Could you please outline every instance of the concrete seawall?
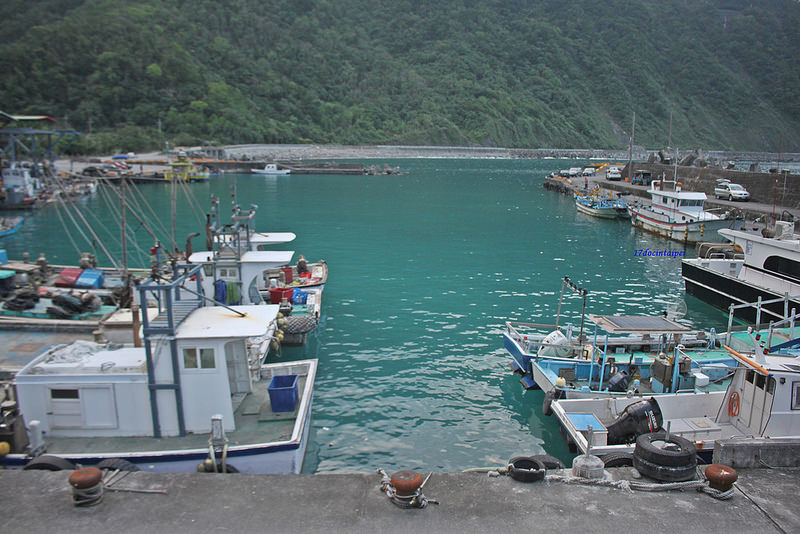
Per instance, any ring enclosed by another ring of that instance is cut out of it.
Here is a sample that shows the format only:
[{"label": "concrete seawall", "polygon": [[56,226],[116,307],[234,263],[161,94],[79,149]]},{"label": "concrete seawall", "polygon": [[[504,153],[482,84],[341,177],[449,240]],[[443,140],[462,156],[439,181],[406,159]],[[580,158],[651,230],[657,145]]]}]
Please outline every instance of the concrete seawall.
[{"label": "concrete seawall", "polygon": [[[800,209],[800,175],[784,173],[780,175],[713,168],[685,167],[677,166],[678,181],[682,182],[687,190],[706,192],[710,199],[714,197],[714,187],[717,179],[726,179],[743,186],[750,192],[752,201],[767,204],[775,203],[788,209]],[[641,170],[649,170],[654,177],[665,176],[671,180],[675,173],[675,166],[652,163],[632,162],[632,171]],[[626,164],[622,172],[624,177],[632,175]]]}]

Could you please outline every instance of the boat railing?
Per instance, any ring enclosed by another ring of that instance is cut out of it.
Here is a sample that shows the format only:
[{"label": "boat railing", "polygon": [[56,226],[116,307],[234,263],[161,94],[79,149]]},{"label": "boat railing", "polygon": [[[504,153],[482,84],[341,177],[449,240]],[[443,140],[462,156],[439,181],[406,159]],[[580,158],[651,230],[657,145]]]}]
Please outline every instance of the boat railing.
[{"label": "boat railing", "polygon": [[[795,309],[792,309],[792,315],[780,321],[776,322],[770,322],[768,333],[767,347],[769,347],[770,351],[777,349],[795,345],[800,341],[795,336],[795,329],[797,321],[800,317],[800,312],[796,312]],[[773,333],[774,329],[785,325],[789,325],[789,337],[790,341],[772,347],[772,341]]]},{"label": "boat railing", "polygon": [[[737,305],[731,304],[729,308],[729,314],[728,327],[726,337],[726,344],[730,346],[730,339],[733,329],[733,321],[736,310],[748,308],[756,308],[756,313],[755,330],[761,330],[762,313],[775,317],[779,321],[783,321],[789,318],[794,318],[796,313],[795,308],[789,309],[789,302],[795,300],[800,300],[800,295],[791,296],[787,293],[782,297],[773,299],[763,300],[761,296],[755,302],[745,303]],[[782,316],[769,309],[764,308],[765,305],[783,302],[784,306],[784,310]]]}]

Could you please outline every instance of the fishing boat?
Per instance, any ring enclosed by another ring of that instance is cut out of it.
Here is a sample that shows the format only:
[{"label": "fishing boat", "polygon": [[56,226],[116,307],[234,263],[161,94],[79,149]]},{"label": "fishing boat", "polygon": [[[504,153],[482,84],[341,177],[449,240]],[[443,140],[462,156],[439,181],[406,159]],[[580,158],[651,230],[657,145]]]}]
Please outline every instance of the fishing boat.
[{"label": "fishing boat", "polygon": [[604,198],[598,194],[575,194],[575,203],[578,211],[598,218],[615,219],[618,217],[617,208],[615,203],[612,199]]},{"label": "fishing boat", "polygon": [[252,173],[256,174],[269,175],[286,175],[290,174],[291,170],[289,169],[279,169],[276,163],[267,163],[264,168],[256,168],[252,169]]},{"label": "fishing boat", "polygon": [[[539,388],[534,377],[532,362],[540,360],[558,360],[566,362],[591,359],[594,354],[592,348],[602,342],[605,351],[611,354],[650,353],[672,352],[678,345],[692,349],[713,347],[716,343],[716,334],[713,329],[707,332],[692,330],[665,316],[646,317],[642,316],[635,317],[586,315],[588,291],[572,282],[566,275],[563,280],[554,324],[544,324],[507,321],[503,337],[503,345],[511,357],[510,366],[513,372],[521,375],[521,383],[527,389]],[[579,324],[568,323],[560,325],[565,291],[571,292],[582,298],[582,306]],[[607,335],[598,341],[598,328],[607,330]],[[593,325],[594,332],[590,334],[588,322]]]},{"label": "fishing boat", "polygon": [[164,178],[169,181],[196,182],[203,182],[209,180],[209,172],[200,170],[188,157],[185,152],[182,151],[177,154],[177,159],[170,162],[170,170],[164,173]]},{"label": "fishing boat", "polygon": [[696,243],[702,241],[723,241],[718,229],[741,229],[744,219],[727,214],[721,217],[702,208],[707,197],[705,193],[683,191],[680,182],[662,179],[651,182],[649,191],[652,202],[648,205],[627,205],[632,225],[643,230],[660,235],[669,239],[685,243]]},{"label": "fishing boat", "polygon": [[[124,282],[125,275],[120,269],[97,267],[93,255],[84,252],[79,265],[50,265],[42,254],[35,262],[23,261],[7,261],[2,266],[3,277],[0,291],[3,301],[0,305],[0,325],[39,329],[49,329],[91,332],[101,327],[121,306],[126,307],[130,305],[130,294]],[[126,274],[132,282],[139,281],[151,274],[152,270],[130,269]],[[121,318],[116,316],[111,322],[116,324]],[[127,322],[128,331],[132,323]]]},{"label": "fishing boat", "polygon": [[288,344],[303,344],[307,334],[317,327],[321,313],[321,298],[328,272],[327,263],[323,261],[308,264],[309,271],[298,273],[297,265],[291,265],[294,251],[262,250],[264,246],[278,243],[295,238],[292,233],[272,234],[255,233],[252,229],[256,208],[245,211],[237,208],[230,223],[214,230],[211,238],[212,250],[193,252],[188,259],[189,263],[202,265],[205,275],[200,283],[204,295],[214,295],[214,301],[226,304],[259,304],[268,303],[281,305],[286,324],[277,339]]},{"label": "fishing boat", "polygon": [[[265,364],[271,337],[277,327],[278,305],[206,306],[207,299],[199,298],[202,265],[177,265],[178,276],[168,282],[149,280],[137,286],[143,310],[155,301],[160,314],[153,320],[142,314],[143,346],[83,343],[54,347],[27,364],[14,378],[15,397],[2,405],[18,426],[9,432],[15,437],[11,453],[0,458],[0,466],[11,467],[61,465],[65,462],[87,465],[127,462],[142,470],[161,472],[191,472],[300,473],[306,448],[317,360]],[[179,298],[186,292],[195,298]]]},{"label": "fishing boat", "polygon": [[14,234],[19,230],[22,225],[24,221],[24,217],[6,217],[0,218],[0,238],[8,236]]},{"label": "fishing boat", "polygon": [[[777,221],[773,232],[761,233],[724,229],[718,232],[733,244],[726,246],[699,246],[697,258],[681,260],[681,272],[687,293],[726,311],[733,305],[738,311],[737,316],[752,323],[763,320],[779,320],[789,315],[792,309],[800,311],[800,235],[795,234],[792,223]],[[762,299],[762,306],[758,308],[741,305]],[[757,318],[757,311],[761,311]]]},{"label": "fishing boat", "polygon": [[22,166],[14,162],[8,167],[2,168],[2,181],[0,189],[0,208],[5,209],[31,209],[42,206],[44,202],[40,197],[43,193],[45,188],[41,179],[33,175],[30,168]]},{"label": "fishing boat", "polygon": [[[751,329],[745,335],[732,338],[733,347],[725,346],[737,363],[727,387],[721,391],[668,396],[599,398],[557,400],[552,403],[552,410],[559,422],[563,434],[570,445],[583,452],[589,450],[589,431],[592,433],[591,453],[598,456],[634,453],[634,442],[639,435],[663,429],[689,440],[708,462],[718,441],[734,438],[740,440],[764,438],[777,442],[800,438],[800,413],[797,409],[800,392],[800,341],[793,326],[789,328],[773,328],[756,336]],[[777,339],[779,335],[790,340],[772,346],[763,344],[764,338]],[[793,325],[797,316],[789,319]]]}]

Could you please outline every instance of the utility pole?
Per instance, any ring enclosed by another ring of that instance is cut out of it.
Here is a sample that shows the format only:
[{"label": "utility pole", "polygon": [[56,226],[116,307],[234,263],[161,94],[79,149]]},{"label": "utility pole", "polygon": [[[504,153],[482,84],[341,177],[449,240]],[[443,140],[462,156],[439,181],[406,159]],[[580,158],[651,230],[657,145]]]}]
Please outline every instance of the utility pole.
[{"label": "utility pole", "polygon": [[632,149],[634,141],[635,129],[635,110],[633,113],[633,117],[632,132],[630,137],[629,148],[628,178],[628,182],[630,182],[632,177]]}]

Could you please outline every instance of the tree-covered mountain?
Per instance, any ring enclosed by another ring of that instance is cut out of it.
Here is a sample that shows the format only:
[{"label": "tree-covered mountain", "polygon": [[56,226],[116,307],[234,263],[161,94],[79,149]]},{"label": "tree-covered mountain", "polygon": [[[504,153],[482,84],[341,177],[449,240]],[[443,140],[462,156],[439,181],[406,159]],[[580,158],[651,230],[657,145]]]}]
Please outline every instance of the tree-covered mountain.
[{"label": "tree-covered mountain", "polygon": [[157,146],[166,140],[181,144],[218,143],[298,143],[474,145],[516,147],[582,147],[615,148],[627,146],[635,112],[635,142],[650,147],[666,147],[671,130],[671,144],[682,148],[800,151],[800,3],[796,0],[775,0],[755,3],[743,0],[443,0],[143,0],[5,0],[0,6],[0,109],[10,113],[46,113],[59,118],[59,125],[94,134],[81,140],[81,150],[112,148],[114,144],[134,150]]}]

